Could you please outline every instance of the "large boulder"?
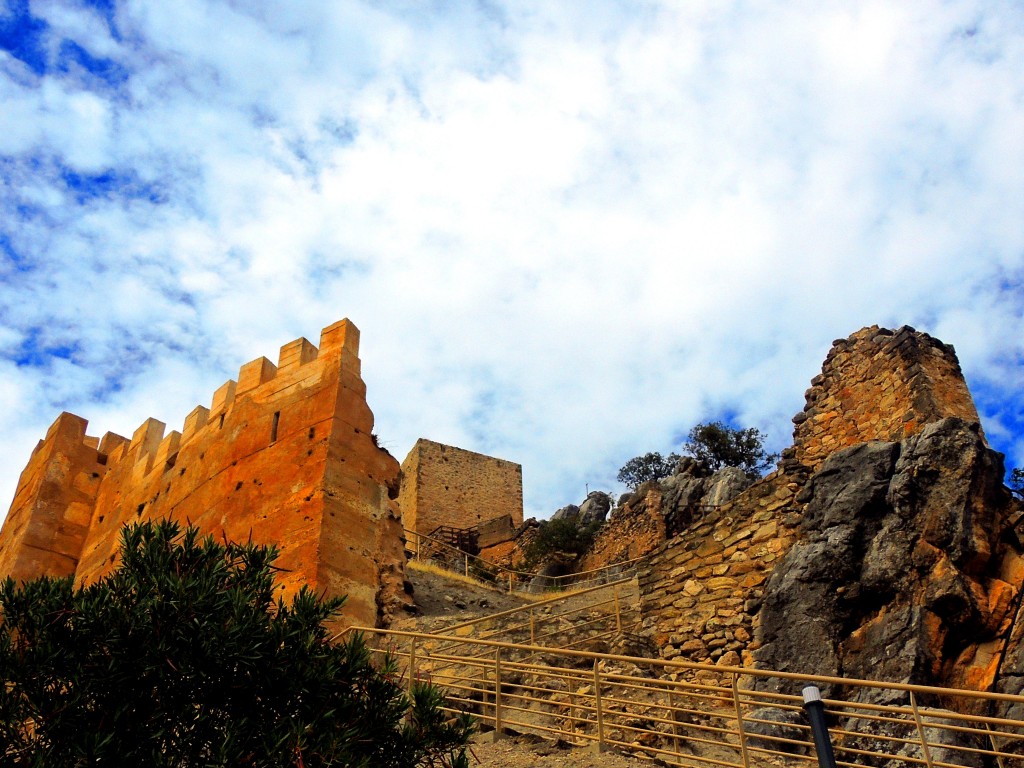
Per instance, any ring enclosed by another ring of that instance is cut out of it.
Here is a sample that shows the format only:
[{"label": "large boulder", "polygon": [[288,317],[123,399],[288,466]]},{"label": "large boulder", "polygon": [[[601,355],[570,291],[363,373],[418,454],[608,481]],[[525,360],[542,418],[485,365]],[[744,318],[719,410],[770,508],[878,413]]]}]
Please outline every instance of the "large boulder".
[{"label": "large boulder", "polygon": [[[1015,504],[1003,486],[1002,456],[987,447],[976,424],[948,417],[900,443],[872,441],[834,452],[810,479],[801,538],[771,572],[760,609],[758,664],[778,670],[949,686],[988,687],[995,677],[995,661],[973,651],[981,644],[1002,642],[1011,622],[1017,588],[1000,579],[1008,562],[1018,562],[1021,548],[1014,537],[1005,535]],[[769,689],[778,684],[762,682]]]},{"label": "large boulder", "polygon": [[604,522],[611,508],[612,499],[608,494],[600,491],[595,491],[589,493],[586,499],[578,509],[578,515],[581,523],[585,525]]},{"label": "large boulder", "polygon": [[703,505],[714,507],[727,503],[737,496],[752,484],[753,478],[738,467],[725,467],[714,474],[706,481],[705,494],[702,500]]}]

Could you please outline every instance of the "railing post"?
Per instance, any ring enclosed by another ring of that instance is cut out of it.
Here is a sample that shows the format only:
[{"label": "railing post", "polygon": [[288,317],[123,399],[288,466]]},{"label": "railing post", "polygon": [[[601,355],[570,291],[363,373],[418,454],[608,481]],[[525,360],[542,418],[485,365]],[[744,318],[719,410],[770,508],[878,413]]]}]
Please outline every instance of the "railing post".
[{"label": "railing post", "polygon": [[513,575],[511,571],[508,573],[509,593],[510,594],[512,594],[513,590]]},{"label": "railing post", "polygon": [[616,626],[616,630],[618,634],[622,634],[622,628],[619,595],[619,588],[617,584],[614,588],[613,592]]},{"label": "railing post", "polygon": [[604,744],[604,725],[601,692],[601,682],[599,666],[599,662],[595,658],[593,666],[595,708],[596,718],[597,741],[591,745],[593,750],[597,752],[603,752],[605,747]]},{"label": "railing post", "polygon": [[677,765],[681,762],[680,747],[680,731],[678,721],[679,714],[676,704],[676,689],[673,687],[669,689],[669,698],[670,714],[672,721],[673,745]]},{"label": "railing post", "polygon": [[532,607],[530,610],[530,645],[536,645],[535,632],[535,619],[534,610]]},{"label": "railing post", "polygon": [[[986,728],[988,732],[988,739],[993,751],[998,752],[1001,745],[997,745],[994,733],[990,724],[986,723]],[[1000,755],[996,755],[996,759],[998,768],[1006,768],[1003,759]]]},{"label": "railing post", "polygon": [[499,646],[495,650],[494,681],[495,679],[494,708],[494,715],[495,739],[500,738],[503,732],[501,717],[501,650]]},{"label": "railing post", "polygon": [[749,761],[741,706],[739,698],[738,681],[737,673],[733,672],[731,684],[732,689],[737,725],[737,730],[742,760],[744,768],[749,768]]},{"label": "railing post", "polygon": [[804,708],[809,720],[814,740],[817,757],[820,768],[836,768],[836,763],[830,737],[825,719],[824,708],[820,691],[816,686],[806,686],[803,690]]},{"label": "railing post", "polygon": [[412,696],[413,684],[415,679],[416,671],[416,637],[410,637],[410,646],[408,672],[408,692],[411,699]]},{"label": "railing post", "polygon": [[468,558],[468,554],[464,554],[464,560],[465,564],[464,571],[465,576],[469,576]]},{"label": "railing post", "polygon": [[922,748],[924,758],[928,768],[932,768],[932,761],[929,747],[915,697],[913,691],[910,691],[910,701]]}]

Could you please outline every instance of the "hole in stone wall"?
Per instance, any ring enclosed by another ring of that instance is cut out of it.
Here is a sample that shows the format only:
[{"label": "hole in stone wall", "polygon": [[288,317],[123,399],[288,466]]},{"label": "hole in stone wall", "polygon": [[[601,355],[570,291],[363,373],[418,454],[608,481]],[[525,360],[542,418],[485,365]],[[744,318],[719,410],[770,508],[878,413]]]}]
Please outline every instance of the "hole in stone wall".
[{"label": "hole in stone wall", "polygon": [[272,443],[276,442],[278,434],[278,430],[280,418],[280,411],[274,413],[272,422],[271,431],[270,442]]},{"label": "hole in stone wall", "polygon": [[225,416],[225,414],[221,414],[219,418],[219,428],[223,428]]},{"label": "hole in stone wall", "polygon": [[308,434],[308,439],[312,439],[311,440],[315,438],[315,427],[310,427]]},{"label": "hole in stone wall", "polygon": [[144,510],[145,504],[146,503],[142,503],[137,506],[137,516],[141,516]]}]

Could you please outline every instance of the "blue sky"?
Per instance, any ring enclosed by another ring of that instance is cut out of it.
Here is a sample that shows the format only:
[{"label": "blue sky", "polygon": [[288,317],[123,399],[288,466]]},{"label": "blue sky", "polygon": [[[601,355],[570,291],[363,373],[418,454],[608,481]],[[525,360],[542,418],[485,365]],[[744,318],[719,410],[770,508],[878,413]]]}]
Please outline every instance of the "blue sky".
[{"label": "blue sky", "polygon": [[1024,7],[1017,3],[947,2],[674,2],[280,3],[0,0],[0,430],[0,496],[6,506],[32,447],[61,409],[89,418],[91,434],[128,433],[151,415],[174,427],[242,364],[346,316],[362,329],[363,372],[381,440],[400,460],[420,436],[522,462],[527,513],[544,516],[595,488],[613,489],[616,470],[627,458],[650,450],[671,451],[693,423],[726,415],[766,432],[774,450],[790,444],[791,420],[832,341],[867,325],[913,325],[955,345],[991,441],[1017,466],[1024,461],[1024,111]]}]

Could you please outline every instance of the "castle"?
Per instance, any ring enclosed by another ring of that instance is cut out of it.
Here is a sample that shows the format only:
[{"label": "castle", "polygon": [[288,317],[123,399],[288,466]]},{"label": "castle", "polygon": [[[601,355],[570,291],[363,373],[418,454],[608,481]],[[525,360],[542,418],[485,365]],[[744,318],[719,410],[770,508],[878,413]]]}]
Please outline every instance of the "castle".
[{"label": "castle", "polygon": [[[278,545],[279,589],[287,597],[306,584],[319,593],[348,596],[344,609],[344,623],[386,624],[395,610],[410,601],[404,575],[405,558],[403,528],[398,500],[401,485],[399,463],[377,444],[360,370],[358,329],[346,319],[323,329],[317,347],[303,337],[282,345],[276,365],[263,356],[242,366],[237,379],[226,382],[214,393],[210,407],[198,406],[185,418],[182,428],[165,434],[165,424],[149,418],[129,439],[109,432],[101,438],[86,435],[87,420],[62,412],[36,447],[22,475],[0,536],[0,573],[21,582],[41,575],[73,576],[78,584],[93,582],[114,568],[121,527],[128,523],[167,517],[192,524],[217,537]],[[473,454],[477,459],[470,468],[445,468],[445,482],[488,482],[474,471],[479,462],[493,463],[502,478],[503,513],[522,514],[521,470],[517,465]],[[444,522],[471,526],[477,521],[472,504],[463,503]]]}]

